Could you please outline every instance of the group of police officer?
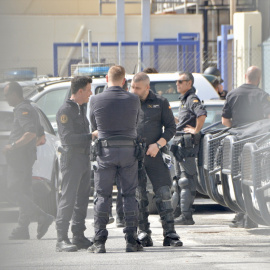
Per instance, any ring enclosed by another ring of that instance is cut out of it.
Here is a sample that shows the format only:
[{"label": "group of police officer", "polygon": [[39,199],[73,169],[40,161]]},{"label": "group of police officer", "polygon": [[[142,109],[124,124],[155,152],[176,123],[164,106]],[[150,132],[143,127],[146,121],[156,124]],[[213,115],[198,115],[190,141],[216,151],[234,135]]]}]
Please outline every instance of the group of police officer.
[{"label": "group of police officer", "polygon": [[[179,247],[183,244],[173,225],[193,225],[192,208],[196,193],[197,173],[195,159],[198,153],[202,127],[207,116],[207,112],[195,92],[193,74],[186,72],[180,73],[176,83],[180,98],[179,114],[177,119],[174,118],[170,105],[167,99],[154,93],[150,88],[149,76],[144,72],[137,73],[132,79],[130,92],[126,90],[125,69],[120,66],[112,66],[106,77],[108,88],[102,93],[91,98],[90,103],[90,118],[92,133],[90,133],[88,119],[86,115],[87,104],[91,93],[91,77],[74,77],[71,83],[71,97],[62,105],[57,114],[57,123],[61,144],[61,169],[63,177],[56,221],[57,238],[56,251],[60,252],[64,251],[71,252],[84,248],[93,253],[106,253],[105,243],[108,237],[107,226],[111,210],[113,184],[117,178],[119,208],[122,209],[123,223],[126,242],[126,252],[139,252],[146,246],[153,246],[149,221],[148,200],[146,186],[147,176],[150,180],[155,194],[156,204],[162,225],[164,238],[163,246]],[[36,216],[38,223],[38,239],[44,236],[53,221],[53,217],[41,210],[31,199],[31,170],[36,157],[36,146],[45,143],[44,132],[39,122],[37,114],[29,102],[23,99],[22,90],[18,83],[10,83],[4,90],[7,101],[14,108],[14,121],[9,143],[4,150],[8,163],[8,176],[9,190],[12,200],[17,202],[20,207],[19,226],[13,230],[10,239],[30,239],[28,227],[32,217]],[[259,88],[260,70],[256,67],[249,67],[246,76],[247,83],[229,93],[223,110],[222,121],[224,125],[233,127],[255,121],[270,116],[270,96]],[[94,168],[94,176],[96,196],[94,203],[94,222],[95,234],[92,242],[84,234],[90,188],[90,147],[96,158],[98,164]],[[171,198],[171,177],[165,158],[168,152],[167,143],[174,137],[171,150],[180,169],[173,182],[175,192]],[[68,239],[69,222],[72,221],[71,230],[73,234],[72,241]],[[182,214],[175,219],[174,212],[178,204]],[[25,158],[26,152],[29,158]]]}]

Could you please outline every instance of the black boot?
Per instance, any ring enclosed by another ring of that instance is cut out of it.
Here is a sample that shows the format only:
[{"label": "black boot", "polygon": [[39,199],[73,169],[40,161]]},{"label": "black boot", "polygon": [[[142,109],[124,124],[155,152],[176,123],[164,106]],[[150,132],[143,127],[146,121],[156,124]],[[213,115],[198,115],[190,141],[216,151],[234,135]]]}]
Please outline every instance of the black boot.
[{"label": "black boot", "polygon": [[99,239],[94,239],[94,241],[93,245],[92,245],[86,250],[90,253],[106,253],[105,243],[107,239],[108,238],[102,237],[97,238]]},{"label": "black boot", "polygon": [[151,236],[151,230],[147,231],[149,232],[141,231],[139,231],[138,234],[138,239],[143,247],[151,247],[153,246],[153,242]]},{"label": "black boot", "polygon": [[174,233],[167,233],[164,237],[163,246],[169,246],[176,247],[183,246],[183,242],[180,239],[179,235],[177,233],[173,232]]},{"label": "black boot", "polygon": [[56,248],[56,251],[59,252],[76,252],[78,250],[77,246],[72,244],[68,238],[67,234],[64,234],[58,233]]},{"label": "black boot", "polygon": [[123,216],[117,215],[116,220],[116,227],[118,228],[125,227],[125,221]]},{"label": "black boot", "polygon": [[245,220],[244,213],[237,213],[234,219],[233,219],[231,224],[229,224],[229,227],[234,228],[244,228],[245,226]]},{"label": "black boot", "polygon": [[53,222],[54,221],[54,217],[48,214],[44,213],[44,215],[41,215],[38,219],[37,235],[37,239],[40,239],[47,233],[48,229]]},{"label": "black boot", "polygon": [[179,204],[174,211],[173,213],[174,217],[174,218],[178,218],[181,214],[181,208]]},{"label": "black boot", "polygon": [[136,232],[129,232],[125,234],[126,244],[126,252],[134,252],[143,251],[143,247],[138,239],[137,234]]},{"label": "black boot", "polygon": [[72,244],[77,246],[78,249],[87,249],[92,245],[94,244],[89,240],[89,239],[84,236],[84,233],[75,233],[77,234],[73,234],[72,243]]},{"label": "black boot", "polygon": [[192,216],[192,213],[187,213],[183,212],[180,216],[179,218],[174,219],[174,224],[177,225],[194,225],[195,223]]},{"label": "black boot", "polygon": [[9,240],[29,240],[30,238],[29,231],[28,227],[16,227],[12,232],[10,236],[9,235]]}]

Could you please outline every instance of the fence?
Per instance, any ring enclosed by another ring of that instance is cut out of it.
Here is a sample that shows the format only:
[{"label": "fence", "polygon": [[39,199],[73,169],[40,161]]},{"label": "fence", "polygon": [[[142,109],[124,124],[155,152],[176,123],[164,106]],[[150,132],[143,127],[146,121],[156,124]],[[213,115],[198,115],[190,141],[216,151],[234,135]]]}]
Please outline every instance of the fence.
[{"label": "fence", "polygon": [[194,72],[201,72],[201,58],[199,34],[195,33],[187,33],[183,34],[179,34],[178,39],[161,39],[150,42],[108,42],[92,43],[89,52],[88,43],[55,43],[53,47],[54,59],[54,76],[64,76],[71,75],[71,65],[81,63],[89,63],[93,64],[98,63],[111,63],[123,65],[126,69],[127,73],[133,73],[141,70],[149,66],[154,67],[160,72],[173,72],[183,70]]}]

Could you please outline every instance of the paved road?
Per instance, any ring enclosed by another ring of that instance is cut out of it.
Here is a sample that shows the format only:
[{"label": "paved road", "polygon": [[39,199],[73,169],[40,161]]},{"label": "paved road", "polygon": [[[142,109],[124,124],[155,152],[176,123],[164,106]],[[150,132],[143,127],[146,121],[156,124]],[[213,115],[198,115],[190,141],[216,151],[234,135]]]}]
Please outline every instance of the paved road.
[{"label": "paved road", "polygon": [[[171,269],[187,269],[191,270],[214,269],[235,269],[239,270],[246,269],[259,270],[270,269],[270,228],[261,226],[257,229],[250,230],[240,229],[230,229],[228,225],[234,214],[217,205],[196,205],[197,210],[194,218],[196,223],[194,226],[177,226],[177,231],[181,236],[184,246],[179,248],[163,247],[162,242],[163,239],[161,225],[157,215],[152,215],[150,218],[153,233],[154,247],[150,248],[145,248],[145,252],[133,253],[124,253],[125,244],[122,229],[116,228],[114,224],[109,225],[109,239],[106,244],[107,254],[90,254],[85,251],[81,251],[74,253],[55,253],[56,234],[54,225],[52,225],[43,240],[36,240],[36,230],[37,226],[34,222],[30,228],[31,240],[25,241],[10,241],[7,239],[10,232],[16,225],[14,221],[14,214],[10,216],[10,220],[6,220],[6,223],[0,223],[0,237],[1,241],[0,248],[0,270],[7,270],[16,269],[39,270],[44,269],[53,270],[68,269],[66,270],[95,269],[110,270],[119,269]],[[92,204],[90,204],[88,214],[86,236],[93,236],[93,211]]]}]

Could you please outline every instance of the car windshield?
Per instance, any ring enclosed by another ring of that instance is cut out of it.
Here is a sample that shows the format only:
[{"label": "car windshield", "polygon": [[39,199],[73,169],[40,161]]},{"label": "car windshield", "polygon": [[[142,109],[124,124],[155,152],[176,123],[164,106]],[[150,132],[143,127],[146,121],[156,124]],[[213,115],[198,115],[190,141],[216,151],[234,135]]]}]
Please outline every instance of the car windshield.
[{"label": "car windshield", "polygon": [[169,102],[172,101],[178,100],[179,96],[179,94],[177,91],[177,89],[175,81],[165,81],[161,82],[151,82],[150,84],[150,88],[156,93],[168,99]]},{"label": "car windshield", "polygon": [[11,131],[11,129],[13,124],[13,120],[14,116],[13,117],[13,112],[0,112],[0,131]]},{"label": "car windshield", "polygon": [[[222,106],[214,105],[205,105],[205,107],[207,111],[207,117],[206,119],[203,127],[205,128],[206,127],[217,122],[221,121],[222,110]],[[175,117],[178,117],[178,112],[179,108],[177,107],[173,107],[175,108],[172,108],[173,113]],[[215,127],[216,128],[220,128],[225,127],[221,124]]]}]

